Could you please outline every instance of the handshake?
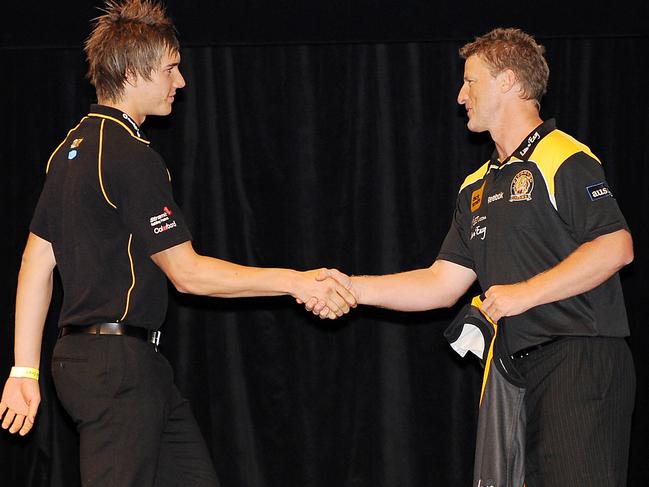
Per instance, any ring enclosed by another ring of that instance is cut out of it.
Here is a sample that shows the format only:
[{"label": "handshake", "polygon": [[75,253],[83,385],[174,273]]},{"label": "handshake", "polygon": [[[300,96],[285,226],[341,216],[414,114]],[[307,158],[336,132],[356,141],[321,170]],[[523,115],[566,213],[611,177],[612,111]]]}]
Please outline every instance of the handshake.
[{"label": "handshake", "polygon": [[292,294],[298,304],[303,304],[306,310],[318,316],[322,319],[335,319],[341,317],[359,304],[357,293],[353,288],[351,277],[335,269],[327,269],[323,268],[300,273],[300,278],[296,284],[296,290]]}]

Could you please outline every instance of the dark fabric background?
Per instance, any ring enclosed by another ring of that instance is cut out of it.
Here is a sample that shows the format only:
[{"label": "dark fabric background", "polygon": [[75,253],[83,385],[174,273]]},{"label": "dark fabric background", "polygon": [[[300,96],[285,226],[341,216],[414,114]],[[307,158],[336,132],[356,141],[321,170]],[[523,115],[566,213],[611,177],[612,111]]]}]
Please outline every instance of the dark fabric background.
[{"label": "dark fabric background", "polygon": [[[170,118],[146,120],[145,130],[169,165],[178,202],[184,210],[199,252],[251,265],[308,268],[331,265],[351,273],[386,273],[431,265],[448,227],[461,180],[488,157],[492,147],[487,136],[467,133],[464,111],[455,101],[461,83],[463,63],[456,54],[464,40],[428,42],[213,46],[185,48],[181,68],[187,80]],[[458,358],[443,339],[442,332],[458,309],[409,314],[366,308],[356,310],[338,322],[323,322],[305,313],[288,298],[221,300],[172,294],[161,347],[174,366],[179,387],[190,400],[211,451],[223,485],[254,487],[470,486],[477,405],[481,372],[476,360]],[[644,294],[648,284],[646,183],[649,179],[647,141],[648,37],[540,38],[547,48],[552,80],[541,114],[557,118],[559,127],[585,142],[604,162],[609,181],[634,234],[637,260],[623,272],[638,379],[629,485],[644,485],[649,479],[647,436],[649,432]],[[51,151],[94,101],[93,91],[84,79],[85,63],[78,47],[44,49],[1,49],[1,160],[5,175],[0,182],[3,251],[0,342],[0,376],[6,376],[12,363],[13,318],[16,277],[32,211],[44,180],[44,166]],[[24,440],[0,433],[0,484],[10,486],[78,486],[77,439],[53,392],[48,366],[55,335],[59,287],[46,328],[42,370],[43,403],[35,430]]]}]

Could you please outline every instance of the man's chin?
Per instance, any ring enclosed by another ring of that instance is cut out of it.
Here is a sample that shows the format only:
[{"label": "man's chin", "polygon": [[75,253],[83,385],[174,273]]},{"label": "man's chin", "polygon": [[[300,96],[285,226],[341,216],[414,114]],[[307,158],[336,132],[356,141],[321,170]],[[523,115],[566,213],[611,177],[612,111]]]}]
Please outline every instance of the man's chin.
[{"label": "man's chin", "polygon": [[479,133],[484,132],[488,129],[486,127],[482,127],[480,126],[476,123],[474,123],[470,119],[467,123],[467,127],[469,131],[476,133]]},{"label": "man's chin", "polygon": [[172,113],[172,107],[170,103],[168,106],[161,107],[154,112],[149,114],[149,115],[156,116],[166,116]]}]

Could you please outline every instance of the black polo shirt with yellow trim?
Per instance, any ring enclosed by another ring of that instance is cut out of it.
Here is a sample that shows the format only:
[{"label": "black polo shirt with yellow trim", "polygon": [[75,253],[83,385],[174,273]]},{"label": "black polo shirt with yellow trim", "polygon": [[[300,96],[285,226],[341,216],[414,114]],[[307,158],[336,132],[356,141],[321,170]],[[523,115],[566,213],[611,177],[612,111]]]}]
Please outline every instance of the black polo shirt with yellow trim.
[{"label": "black polo shirt with yellow trim", "polygon": [[[629,228],[608,186],[600,162],[588,147],[556,128],[552,119],[536,128],[506,160],[500,162],[495,152],[491,159],[465,180],[460,190],[452,224],[437,259],[450,261],[474,270],[484,291],[491,286],[521,282],[557,265],[582,244],[602,235]],[[511,353],[541,343],[558,336],[597,336],[620,337],[630,334],[619,277],[616,273],[605,282],[588,292],[567,299],[533,308],[522,314],[506,319],[504,330]]]},{"label": "black polo shirt with yellow trim", "polygon": [[169,173],[163,160],[153,149],[137,124],[126,114],[116,109],[92,104],[90,113],[79,122],[56,149],[48,161],[46,181],[30,227],[30,231],[51,243],[63,284],[64,294],[59,326],[119,321],[149,329],[158,329],[165,317],[168,293],[165,274],[153,263],[150,256],[191,239],[182,215],[173,198]]}]

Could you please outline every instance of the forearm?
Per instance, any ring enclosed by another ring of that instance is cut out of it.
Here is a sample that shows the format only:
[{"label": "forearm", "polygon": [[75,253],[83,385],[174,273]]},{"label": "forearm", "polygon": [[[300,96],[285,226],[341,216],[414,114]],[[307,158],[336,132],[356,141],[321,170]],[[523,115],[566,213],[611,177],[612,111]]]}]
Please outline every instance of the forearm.
[{"label": "forearm", "polygon": [[43,329],[51,300],[53,283],[53,271],[55,263],[51,245],[31,233],[24,252],[18,279],[16,297],[14,353],[16,366],[39,368]]},{"label": "forearm", "polygon": [[210,257],[197,254],[189,241],[152,255],[152,259],[165,273],[180,292],[207,296],[231,298],[239,297],[290,295],[303,303],[313,297],[326,302],[334,316],[349,312],[349,307],[356,304],[355,298],[345,287],[334,280],[327,282],[319,282],[315,279],[319,271],[298,272],[290,269],[249,267]]},{"label": "forearm", "polygon": [[39,368],[43,329],[52,296],[52,274],[50,278],[39,286],[26,285],[18,287],[16,302],[15,329],[15,341],[14,350],[16,366]]},{"label": "forearm", "polygon": [[566,299],[589,291],[603,283],[622,267],[633,260],[633,246],[630,234],[624,230],[601,236],[580,246],[569,256],[554,267],[527,280],[520,283],[492,286],[485,293],[486,297],[481,309],[495,321],[504,316],[516,316],[534,307]]},{"label": "forearm", "polygon": [[471,270],[449,262],[437,261],[430,268],[415,270],[396,274],[379,276],[352,276],[353,289],[357,296],[359,304],[371,305],[401,311],[421,311],[452,306],[468,289],[475,278],[475,273]]},{"label": "forearm", "polygon": [[604,282],[626,265],[633,260],[633,248],[631,236],[627,231],[621,230],[610,234],[601,236],[594,240],[583,244],[557,266],[526,281],[524,285],[532,299],[532,307],[557,301],[575,296],[591,290]]},{"label": "forearm", "polygon": [[241,297],[293,295],[296,287],[297,272],[289,269],[248,267],[210,257],[197,255],[195,261],[182,270],[180,290],[193,294],[215,297]]}]

